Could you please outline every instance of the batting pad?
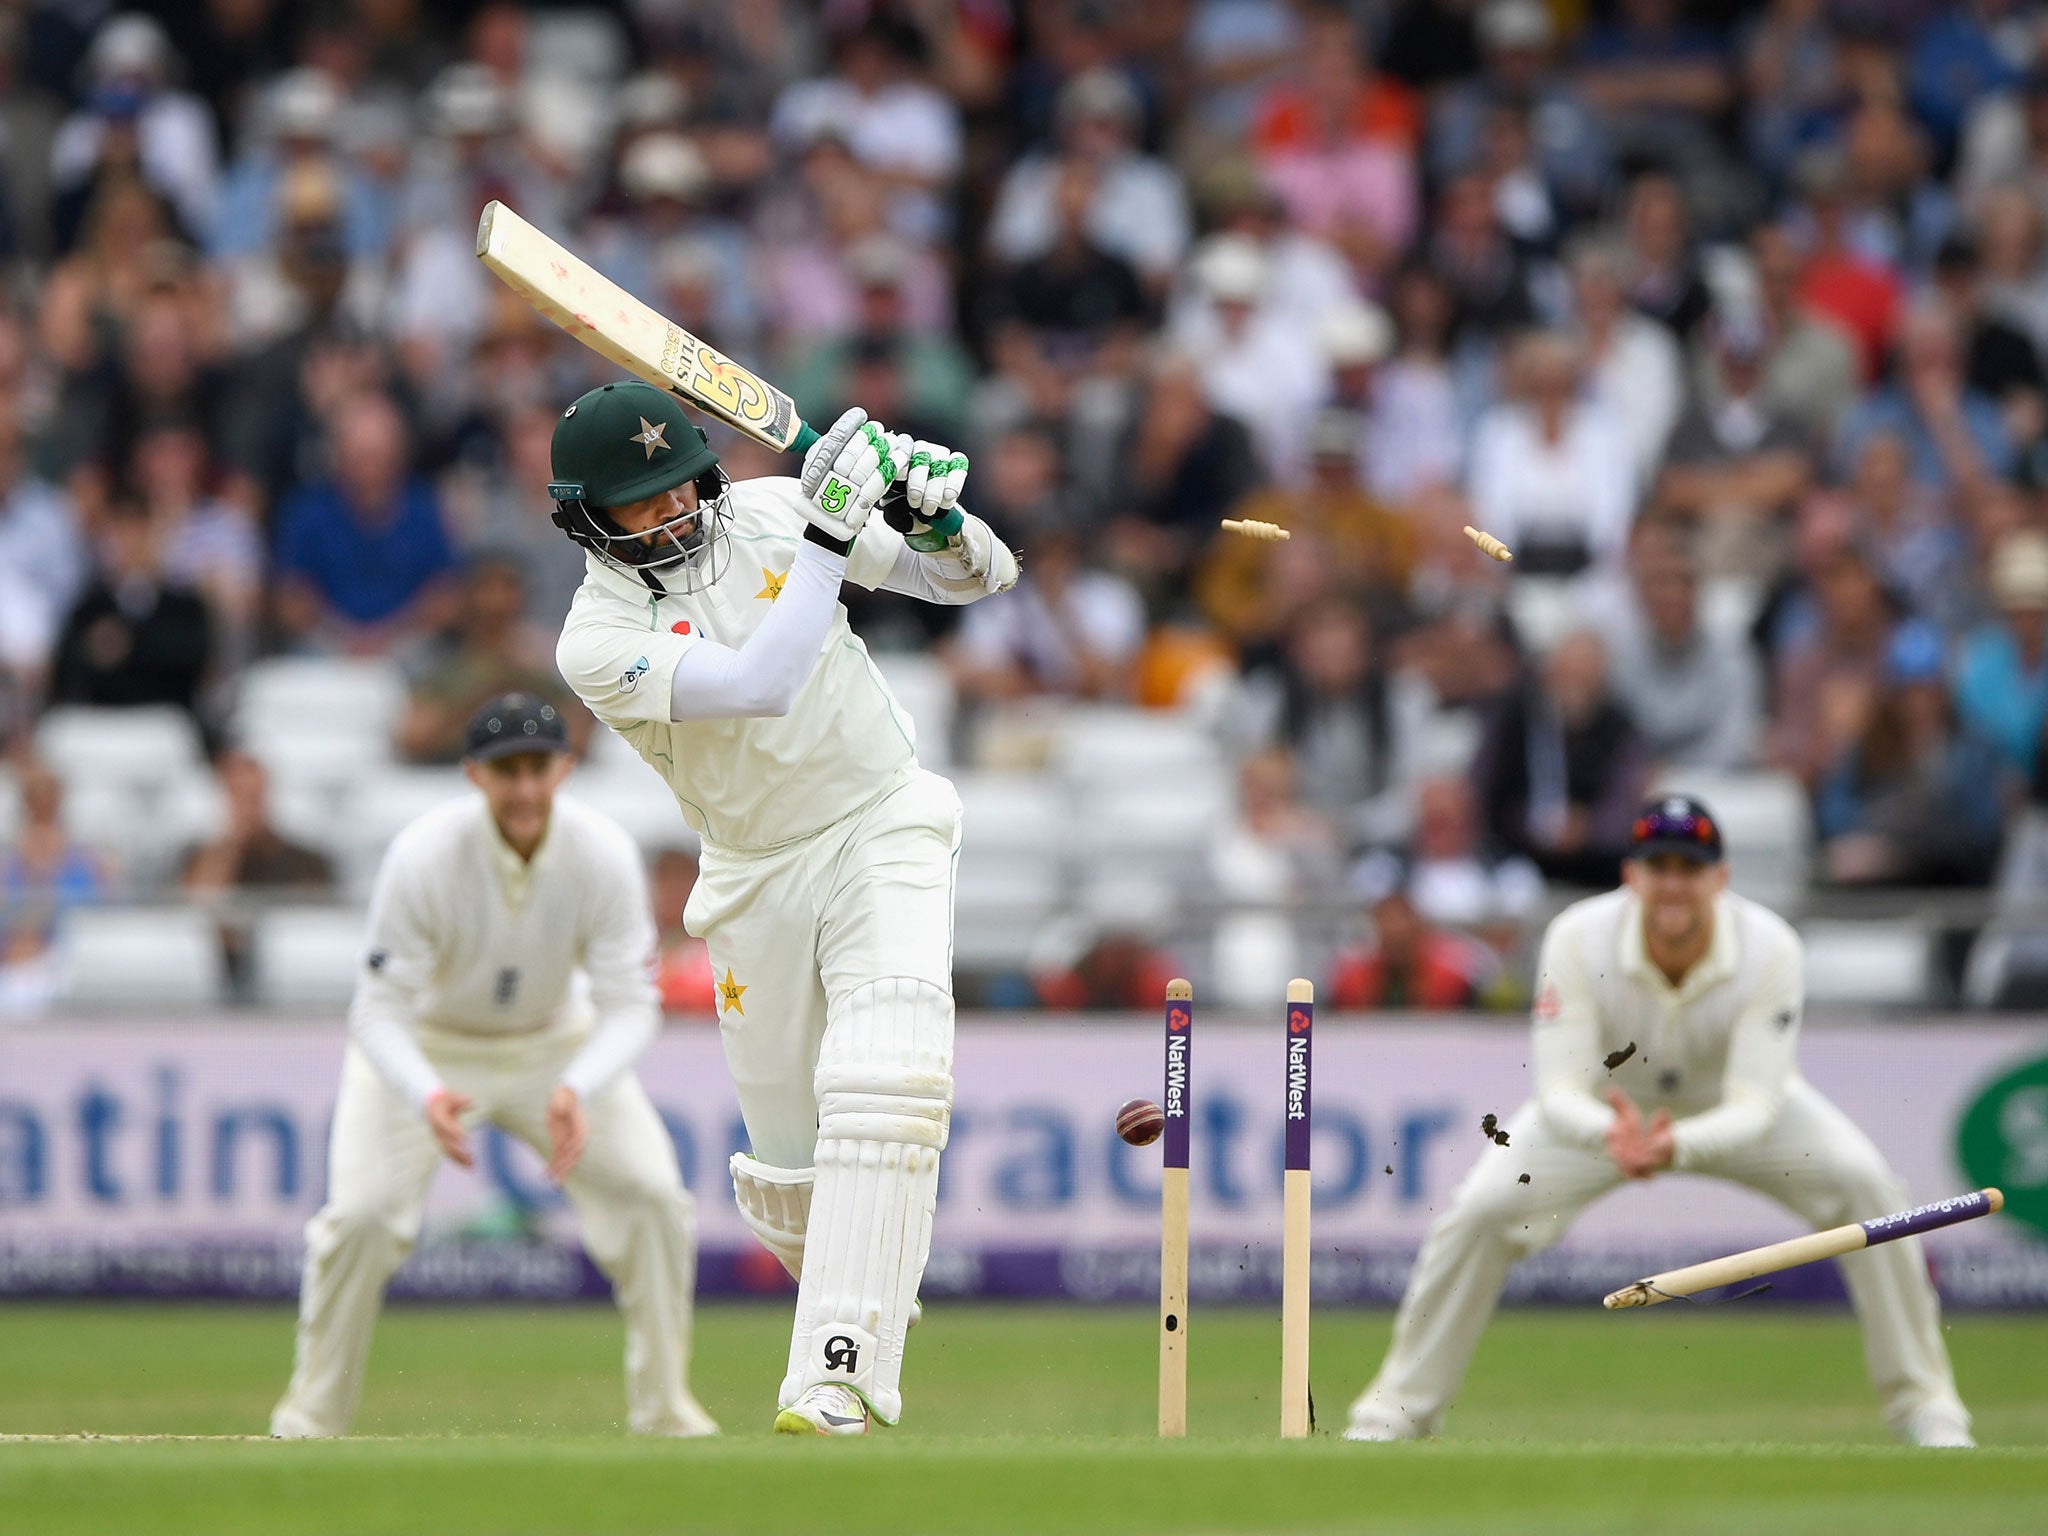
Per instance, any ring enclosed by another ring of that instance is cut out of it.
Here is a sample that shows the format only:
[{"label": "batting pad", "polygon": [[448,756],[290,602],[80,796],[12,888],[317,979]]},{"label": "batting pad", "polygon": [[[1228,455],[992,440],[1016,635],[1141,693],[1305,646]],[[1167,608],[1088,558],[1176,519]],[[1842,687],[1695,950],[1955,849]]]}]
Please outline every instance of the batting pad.
[{"label": "batting pad", "polygon": [[800,1279],[816,1174],[814,1168],[792,1169],[765,1164],[743,1153],[735,1153],[729,1162],[738,1213],[764,1246],[781,1262],[792,1277]]},{"label": "batting pad", "polygon": [[899,1386],[904,1335],[929,1251],[940,1155],[947,1139],[952,1091],[953,1002],[949,994],[929,982],[893,977],[852,989],[828,1026],[815,1075],[820,1123],[808,1235],[782,1403],[785,1407],[810,1386],[831,1381],[853,1387],[884,1424],[895,1424],[902,1410]]}]

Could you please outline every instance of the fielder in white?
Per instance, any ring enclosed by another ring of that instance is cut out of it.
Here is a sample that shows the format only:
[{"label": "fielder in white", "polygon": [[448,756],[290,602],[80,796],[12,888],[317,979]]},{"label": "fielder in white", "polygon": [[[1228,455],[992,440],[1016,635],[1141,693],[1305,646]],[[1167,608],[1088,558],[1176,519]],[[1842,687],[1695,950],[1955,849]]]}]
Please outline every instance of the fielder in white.
[{"label": "fielder in white", "polygon": [[718,1432],[687,1386],[695,1270],[695,1214],[665,1128],[631,1068],[660,1026],[652,971],[657,939],[639,850],[615,822],[555,794],[572,764],[561,716],[544,699],[514,693],[486,703],[469,725],[465,769],[481,793],[429,811],[393,839],[371,901],[367,954],[350,1013],[350,1034],[332,1130],[326,1203],[308,1225],[294,1374],[272,1417],[271,1434],[287,1438],[338,1436],[349,1430],[385,1285],[417,1237],[425,1196],[441,1157],[471,1167],[470,1127],[490,1121],[540,1150],[579,1217],[586,1250],[610,1278],[626,1324],[625,1370],[629,1428],[644,1435],[695,1436]]},{"label": "fielder in white", "polygon": [[[718,983],[721,1036],[752,1148],[730,1162],[736,1198],[746,1223],[799,1280],[796,1315],[774,1428],[792,1434],[857,1434],[900,1417],[902,1348],[927,1256],[952,1097],[952,881],[960,834],[960,803],[949,782],[918,766],[912,726],[848,624],[837,594],[845,579],[941,603],[967,603],[1015,584],[1018,561],[981,521],[956,509],[966,458],[883,430],[851,410],[806,455],[801,481],[773,476],[732,483],[670,394],[624,381],[585,393],[558,421],[552,446],[558,524],[588,551],[588,570],[558,643],[559,669],[593,711],[666,778],[702,843],[701,872],[684,920],[707,943]],[[892,489],[902,498],[883,518],[869,516]]]},{"label": "fielder in white", "polygon": [[[1790,925],[1760,905],[1727,892],[1719,829],[1699,802],[1677,796],[1650,804],[1636,821],[1623,889],[1576,903],[1553,920],[1542,943],[1534,1017],[1535,1097],[1505,1122],[1512,1152],[1488,1148],[1422,1246],[1380,1372],[1351,1408],[1347,1439],[1390,1440],[1433,1435],[1459,1387],[1512,1263],[1555,1242],[1582,1208],[1621,1183],[1675,1169],[1733,1180],[1769,1196],[1818,1229],[1901,1209],[1912,1202],[1870,1139],[1797,1074],[1796,1048],[1803,1005],[1803,947]],[[1939,1306],[1917,1238],[1842,1257],[1840,1271],[1863,1327],[1868,1370],[1894,1432],[1923,1447],[1973,1444],[1939,1328]],[[1608,1067],[1633,1042],[1634,1053]]]}]

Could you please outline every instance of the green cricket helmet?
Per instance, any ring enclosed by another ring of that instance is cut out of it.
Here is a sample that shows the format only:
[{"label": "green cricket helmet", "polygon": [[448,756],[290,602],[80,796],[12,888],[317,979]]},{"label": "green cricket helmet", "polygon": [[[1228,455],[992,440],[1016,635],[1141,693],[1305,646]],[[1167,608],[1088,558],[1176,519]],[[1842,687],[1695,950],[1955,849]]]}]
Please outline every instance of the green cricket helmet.
[{"label": "green cricket helmet", "polygon": [[[643,381],[629,380],[600,386],[579,397],[559,418],[552,436],[550,496],[558,503],[552,520],[571,538],[607,564],[641,578],[652,590],[667,592],[660,574],[681,572],[681,590],[690,591],[717,579],[726,546],[728,481],[704,433],[684,415],[676,397]],[[687,484],[696,485],[697,507],[639,533],[628,533],[606,512]]]}]

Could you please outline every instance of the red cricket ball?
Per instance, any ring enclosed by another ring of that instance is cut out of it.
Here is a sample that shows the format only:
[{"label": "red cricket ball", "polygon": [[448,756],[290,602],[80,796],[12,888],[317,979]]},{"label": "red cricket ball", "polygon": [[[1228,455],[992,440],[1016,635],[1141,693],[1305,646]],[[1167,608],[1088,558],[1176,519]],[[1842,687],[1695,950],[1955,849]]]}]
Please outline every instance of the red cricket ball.
[{"label": "red cricket ball", "polygon": [[1144,1098],[1135,1098],[1126,1102],[1119,1108],[1116,1118],[1116,1130],[1121,1139],[1134,1146],[1147,1146],[1158,1140],[1163,1133],[1166,1121],[1165,1113],[1157,1103]]}]

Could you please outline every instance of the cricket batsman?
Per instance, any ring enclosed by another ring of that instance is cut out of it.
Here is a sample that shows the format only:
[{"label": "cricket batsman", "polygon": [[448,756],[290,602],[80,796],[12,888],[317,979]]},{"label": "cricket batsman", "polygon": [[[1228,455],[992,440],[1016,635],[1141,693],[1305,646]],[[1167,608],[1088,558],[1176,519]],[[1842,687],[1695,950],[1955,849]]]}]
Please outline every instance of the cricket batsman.
[{"label": "cricket batsman", "polygon": [[418,1234],[424,1199],[441,1157],[472,1167],[471,1128],[490,1121],[535,1147],[578,1215],[586,1249],[611,1280],[625,1321],[628,1425],[637,1434],[698,1437],[718,1431],[687,1385],[696,1255],[694,1204],[680,1177],[672,1141],[632,1069],[660,1026],[653,967],[657,940],[640,853],[624,830],[595,811],[555,795],[572,764],[562,716],[542,698],[514,692],[486,703],[468,725],[464,769],[479,793],[430,810],[393,839],[373,888],[366,957],[350,1010],[349,1040],[331,1134],[327,1201],[308,1225],[294,1374],[271,1419],[271,1434],[284,1438],[342,1436],[350,1427],[385,1286]]},{"label": "cricket batsman", "polygon": [[[1635,820],[1622,889],[1574,903],[1552,921],[1541,944],[1533,1028],[1535,1095],[1506,1122],[1508,1148],[1488,1147],[1422,1245],[1380,1373],[1352,1405],[1346,1439],[1393,1440],[1433,1435],[1459,1387],[1512,1263],[1557,1241],[1583,1207],[1622,1182],[1681,1170],[1735,1181],[1769,1196],[1818,1229],[1904,1208],[1908,1193],[1867,1136],[1798,1075],[1795,1056],[1803,1005],[1803,947],[1793,928],[1766,908],[1728,892],[1720,829],[1699,801],[1675,796],[1650,803]],[[1938,1303],[1917,1238],[1843,1256],[1839,1269],[1863,1327],[1868,1370],[1894,1432],[1916,1446],[1968,1447],[1974,1443],[1940,1332]]]},{"label": "cricket batsman", "polygon": [[[558,641],[558,665],[581,699],[665,778],[702,843],[701,874],[684,914],[687,930],[707,941],[717,982],[722,1042],[752,1149],[730,1161],[741,1216],[798,1280],[795,1320],[774,1429],[788,1434],[856,1435],[900,1417],[903,1344],[927,1256],[952,1097],[952,883],[961,807],[950,783],[918,766],[912,726],[850,627],[837,595],[844,580],[944,604],[966,604],[1014,585],[1018,560],[982,521],[957,509],[967,459],[846,412],[804,457],[801,476],[731,481],[672,395],[639,381],[594,388],[563,411],[552,438],[556,523],[587,551],[587,573]],[[883,518],[872,515],[892,488],[902,497]]]}]

